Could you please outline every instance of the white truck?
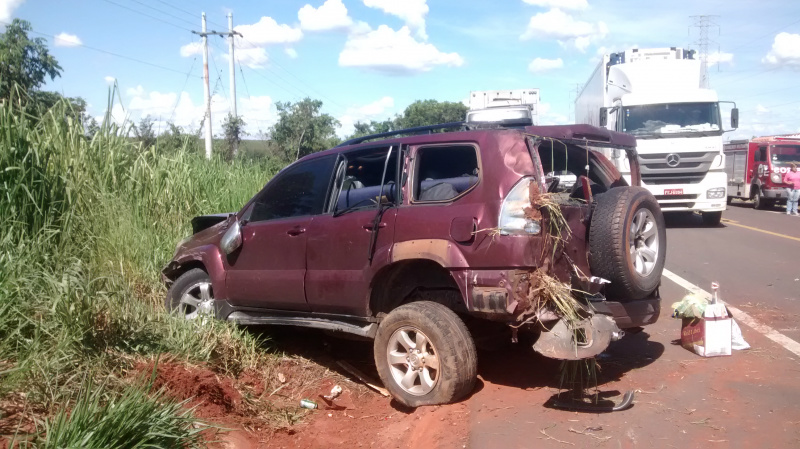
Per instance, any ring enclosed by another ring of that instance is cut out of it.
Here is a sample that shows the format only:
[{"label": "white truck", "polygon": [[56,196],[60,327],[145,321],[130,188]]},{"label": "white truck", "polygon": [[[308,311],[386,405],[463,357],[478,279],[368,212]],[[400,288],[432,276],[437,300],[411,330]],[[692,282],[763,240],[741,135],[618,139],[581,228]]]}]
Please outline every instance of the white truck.
[{"label": "white truck", "polygon": [[[731,129],[723,129],[720,108],[720,102],[715,91],[702,87],[701,62],[695,58],[695,51],[674,47],[670,48],[634,49],[605,55],[575,100],[576,122],[594,125],[634,135],[637,139],[637,150],[640,163],[642,183],[655,196],[664,212],[700,211],[706,225],[718,225],[726,206],[726,189],[725,158],[722,148],[722,133],[738,128],[738,110],[734,104],[730,112]],[[630,167],[624,152],[605,149],[605,154],[629,180]]]},{"label": "white truck", "polygon": [[470,92],[469,107],[466,117],[466,123],[501,123],[505,126],[521,126],[538,125],[538,117],[539,89],[532,89],[474,91]]}]

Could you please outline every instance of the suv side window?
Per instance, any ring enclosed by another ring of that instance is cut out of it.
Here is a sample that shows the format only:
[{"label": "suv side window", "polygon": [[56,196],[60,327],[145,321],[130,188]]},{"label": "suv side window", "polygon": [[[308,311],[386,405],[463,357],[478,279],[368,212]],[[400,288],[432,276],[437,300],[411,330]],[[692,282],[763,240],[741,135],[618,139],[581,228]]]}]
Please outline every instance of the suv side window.
[{"label": "suv side window", "polygon": [[[375,208],[378,204],[378,197],[382,195],[381,202],[395,203],[396,189],[395,181],[398,157],[398,150],[395,146],[391,152],[389,147],[382,148],[353,152],[343,155],[337,166],[336,173],[329,211],[335,212],[347,209],[354,209]],[[387,162],[387,153],[389,158]]]},{"label": "suv side window", "polygon": [[255,201],[250,217],[251,222],[320,214],[323,208],[331,178],[333,166],[336,159],[335,154],[299,164],[286,170],[273,181]]},{"label": "suv side window", "polygon": [[471,145],[446,145],[422,147],[417,150],[416,160],[417,158],[413,187],[413,200],[417,202],[424,202],[447,201],[459,196],[469,190],[478,182],[479,168],[476,148]]}]

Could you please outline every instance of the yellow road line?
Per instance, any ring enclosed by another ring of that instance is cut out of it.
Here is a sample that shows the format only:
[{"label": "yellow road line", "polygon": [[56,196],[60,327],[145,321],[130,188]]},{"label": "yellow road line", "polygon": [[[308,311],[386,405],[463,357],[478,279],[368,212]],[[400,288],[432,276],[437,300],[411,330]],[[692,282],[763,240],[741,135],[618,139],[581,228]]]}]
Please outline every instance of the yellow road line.
[{"label": "yellow road line", "polygon": [[721,220],[723,223],[751,230],[771,235],[788,239],[800,242],[800,238],[790,236],[753,227],[748,226],[740,224],[732,220],[726,219]]}]

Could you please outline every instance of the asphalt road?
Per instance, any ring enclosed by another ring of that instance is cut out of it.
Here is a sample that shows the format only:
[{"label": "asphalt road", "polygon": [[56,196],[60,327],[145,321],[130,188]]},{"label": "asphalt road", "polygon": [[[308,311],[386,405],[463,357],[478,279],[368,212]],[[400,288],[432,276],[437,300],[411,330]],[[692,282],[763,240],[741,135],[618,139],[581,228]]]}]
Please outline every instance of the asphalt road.
[{"label": "asphalt road", "polygon": [[800,342],[800,217],[786,216],[782,209],[767,211],[754,210],[751,203],[735,201],[724,214],[722,226],[715,228],[704,227],[699,215],[667,215],[667,269],[707,291],[711,291],[711,281],[720,283],[720,297],[787,336]]},{"label": "asphalt road", "polygon": [[[800,357],[745,324],[740,327],[752,350],[736,351],[729,357],[702,358],[679,346],[681,322],[669,317],[669,306],[687,293],[686,289],[665,277],[662,281],[662,315],[657,323],[614,344],[599,359],[598,392],[617,402],[624,391],[636,390],[635,405],[629,410],[604,414],[567,412],[546,407],[549,399],[559,392],[558,369],[552,362],[524,352],[525,348],[510,349],[508,353],[482,354],[479,358],[480,386],[467,401],[470,412],[470,427],[467,448],[563,448],[567,447],[652,448],[800,448]],[[712,280],[720,283],[720,298],[788,337],[800,342],[800,300],[800,217],[788,217],[780,211],[755,211],[749,203],[733,203],[723,215],[723,224],[715,228],[704,227],[700,216],[687,214],[667,216],[668,238],[667,269],[709,292]]]}]

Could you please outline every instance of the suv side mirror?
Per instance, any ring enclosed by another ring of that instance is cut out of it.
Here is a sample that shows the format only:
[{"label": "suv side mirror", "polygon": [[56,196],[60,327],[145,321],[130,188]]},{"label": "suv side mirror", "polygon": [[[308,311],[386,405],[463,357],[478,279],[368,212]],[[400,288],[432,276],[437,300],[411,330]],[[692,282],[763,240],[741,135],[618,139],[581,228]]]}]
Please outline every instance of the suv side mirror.
[{"label": "suv side mirror", "polygon": [[232,224],[222,237],[220,243],[221,248],[226,255],[229,255],[235,251],[241,246],[242,242],[241,227],[238,220],[234,219]]},{"label": "suv side mirror", "polygon": [[604,128],[607,124],[608,112],[608,108],[604,107],[600,107],[599,118],[599,126]]},{"label": "suv side mirror", "polygon": [[738,108],[733,108],[731,111],[731,125],[732,129],[736,129],[738,128],[739,118],[739,112]]}]

